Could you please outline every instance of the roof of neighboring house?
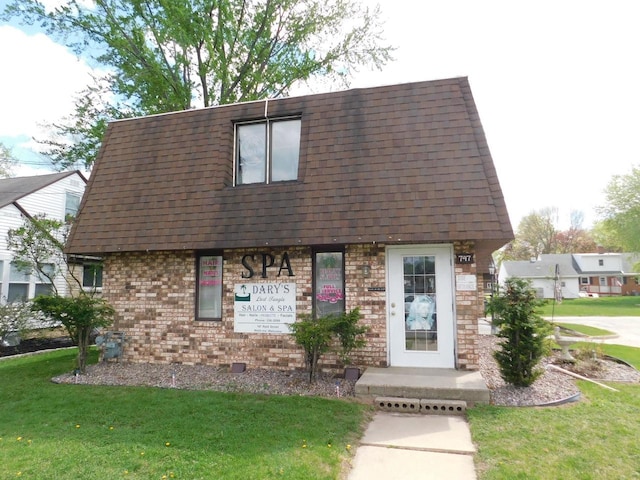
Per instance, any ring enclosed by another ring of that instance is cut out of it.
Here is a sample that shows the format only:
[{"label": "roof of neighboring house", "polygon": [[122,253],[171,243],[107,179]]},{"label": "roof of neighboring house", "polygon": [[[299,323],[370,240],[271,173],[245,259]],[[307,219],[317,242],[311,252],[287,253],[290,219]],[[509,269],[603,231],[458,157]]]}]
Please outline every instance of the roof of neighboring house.
[{"label": "roof of neighboring house", "polygon": [[54,173],[42,175],[8,178],[0,179],[0,209],[20,199],[71,175],[77,174],[85,181],[86,181],[79,171],[67,171],[69,172]]},{"label": "roof of neighboring house", "polygon": [[507,277],[533,278],[554,278],[555,274],[555,266],[558,265],[560,277],[577,277],[583,275],[630,275],[637,274],[632,266],[640,260],[639,255],[634,253],[618,253],[609,255],[620,256],[622,270],[606,270],[588,271],[580,268],[579,264],[575,261],[574,254],[542,254],[539,258],[534,261],[507,261],[503,262],[504,271]]},{"label": "roof of neighboring house", "polygon": [[542,254],[540,258],[534,261],[507,261],[503,262],[504,271],[506,272],[507,277],[532,278],[554,278],[556,271],[556,265],[558,265],[559,271],[559,276],[564,277],[579,276],[579,272],[571,254]]},{"label": "roof of neighboring house", "polygon": [[[100,254],[104,252],[368,243],[417,243],[473,240],[496,250],[514,237],[499,182],[467,79],[457,78],[235,104],[118,121],[109,124],[68,247],[69,252]],[[298,181],[233,186],[234,122],[264,118],[267,109],[269,118],[301,114],[302,124]]]}]

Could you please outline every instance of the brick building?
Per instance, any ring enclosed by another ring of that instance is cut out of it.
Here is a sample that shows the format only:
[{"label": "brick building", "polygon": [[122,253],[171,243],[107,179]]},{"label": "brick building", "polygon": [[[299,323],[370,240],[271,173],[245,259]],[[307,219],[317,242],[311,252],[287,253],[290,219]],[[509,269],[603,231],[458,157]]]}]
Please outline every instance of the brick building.
[{"label": "brick building", "polygon": [[[112,122],[109,126],[68,244],[69,253],[104,257],[103,295],[118,311],[114,329],[126,332],[128,340],[124,353],[127,361],[224,365],[241,362],[253,367],[286,369],[303,367],[302,350],[293,342],[287,325],[304,313],[322,314],[359,307],[369,328],[366,346],[354,353],[353,362],[361,366],[414,366],[469,369],[478,368],[478,319],[483,313],[483,274],[487,272],[492,252],[514,238],[501,190],[466,77],[243,103]],[[323,368],[338,368],[338,359],[327,356]]]}]

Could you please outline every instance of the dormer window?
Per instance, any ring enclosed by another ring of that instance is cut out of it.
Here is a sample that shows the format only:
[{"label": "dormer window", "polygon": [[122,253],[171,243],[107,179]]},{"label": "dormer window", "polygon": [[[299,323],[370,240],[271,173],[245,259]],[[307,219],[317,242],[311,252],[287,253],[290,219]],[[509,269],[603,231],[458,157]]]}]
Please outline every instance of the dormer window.
[{"label": "dormer window", "polygon": [[599,259],[598,262],[599,266],[604,266],[604,261],[603,259]]},{"label": "dormer window", "polygon": [[269,119],[257,122],[236,124],[235,167],[235,185],[240,185],[260,183],[268,183],[296,180],[298,175],[300,144],[301,118],[289,118],[280,119]]}]

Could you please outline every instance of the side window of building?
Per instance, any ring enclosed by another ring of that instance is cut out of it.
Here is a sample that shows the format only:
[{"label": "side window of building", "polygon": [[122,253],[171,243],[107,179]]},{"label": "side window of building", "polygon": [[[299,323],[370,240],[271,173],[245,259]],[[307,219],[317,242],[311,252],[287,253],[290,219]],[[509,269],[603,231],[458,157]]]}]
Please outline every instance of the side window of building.
[{"label": "side window of building", "polygon": [[78,211],[80,203],[81,198],[79,194],[70,192],[66,192],[65,205],[65,219],[71,217],[75,217]]},{"label": "side window of building", "polygon": [[241,185],[259,183],[267,183],[296,180],[298,175],[301,123],[300,118],[288,118],[286,119],[269,119],[265,121],[237,124],[235,134],[236,139],[235,154],[235,185]]},{"label": "side window of building", "polygon": [[54,292],[53,286],[50,278],[53,278],[55,274],[55,266],[52,264],[47,264],[43,266],[43,271],[48,275],[38,274],[37,273],[36,277],[34,297],[42,295],[52,295]]},{"label": "side window of building", "polygon": [[7,295],[7,302],[10,303],[18,302],[27,300],[29,293],[30,275],[20,270],[15,263],[11,262],[10,266],[9,283]]},{"label": "side window of building", "polygon": [[345,295],[344,252],[340,251],[319,251],[314,253],[313,264],[314,275],[313,276],[313,308],[314,312],[317,317],[333,314],[339,314],[345,312]]},{"label": "side window of building", "polygon": [[101,289],[102,287],[103,266],[100,264],[83,264],[83,289],[90,290]]},{"label": "side window of building", "polygon": [[202,254],[197,257],[197,279],[196,294],[197,298],[196,309],[196,320],[222,320],[222,291],[223,269],[223,257],[219,254]]}]

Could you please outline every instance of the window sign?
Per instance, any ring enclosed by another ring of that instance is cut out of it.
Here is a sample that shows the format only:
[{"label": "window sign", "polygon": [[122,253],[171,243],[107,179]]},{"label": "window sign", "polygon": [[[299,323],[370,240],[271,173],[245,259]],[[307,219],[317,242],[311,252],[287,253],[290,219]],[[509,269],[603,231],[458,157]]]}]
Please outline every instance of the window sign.
[{"label": "window sign", "polygon": [[292,333],[288,326],[296,321],[296,283],[243,283],[234,285],[234,331],[242,333],[263,333],[286,334]]},{"label": "window sign", "polygon": [[198,319],[221,319],[222,315],[222,274],[223,256],[207,255],[199,257],[198,290]]},{"label": "window sign", "polygon": [[324,316],[330,314],[342,314],[345,310],[344,279],[344,265],[342,252],[318,252],[315,257],[314,288],[314,308],[317,316]]}]

